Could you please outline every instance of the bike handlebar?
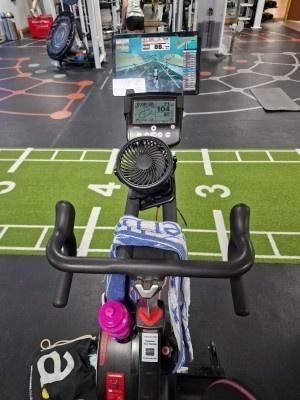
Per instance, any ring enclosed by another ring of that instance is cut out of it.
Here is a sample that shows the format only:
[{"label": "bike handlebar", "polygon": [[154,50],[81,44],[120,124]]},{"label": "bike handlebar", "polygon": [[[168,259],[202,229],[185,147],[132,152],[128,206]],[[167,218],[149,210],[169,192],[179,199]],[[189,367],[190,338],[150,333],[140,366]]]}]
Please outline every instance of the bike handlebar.
[{"label": "bike handlebar", "polygon": [[254,251],[249,234],[249,222],[250,208],[243,204],[239,204],[233,207],[230,214],[230,237],[228,249],[228,261],[204,261],[194,260],[190,261],[160,260],[112,259],[76,257],[76,240],[74,233],[75,210],[71,202],[61,201],[56,204],[56,218],[54,231],[47,245],[46,253],[49,263],[58,270],[63,271],[54,303],[58,308],[67,305],[72,279],[72,273],[111,274],[126,274],[134,278],[151,276],[158,279],[168,276],[185,276],[199,278],[211,278],[222,279],[227,278],[231,280],[231,288],[235,311],[239,315],[248,315],[242,279],[242,275],[249,271],[254,262]]}]

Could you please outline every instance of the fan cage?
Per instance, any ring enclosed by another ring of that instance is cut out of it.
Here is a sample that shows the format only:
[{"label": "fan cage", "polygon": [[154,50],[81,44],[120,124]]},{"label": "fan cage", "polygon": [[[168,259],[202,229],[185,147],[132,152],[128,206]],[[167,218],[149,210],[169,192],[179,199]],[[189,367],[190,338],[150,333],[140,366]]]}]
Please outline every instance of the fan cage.
[{"label": "fan cage", "polygon": [[169,179],[174,170],[173,157],[169,148],[164,142],[159,139],[150,137],[141,137],[130,140],[120,151],[117,159],[116,168],[116,172],[119,180],[131,188],[140,191],[156,190]]}]

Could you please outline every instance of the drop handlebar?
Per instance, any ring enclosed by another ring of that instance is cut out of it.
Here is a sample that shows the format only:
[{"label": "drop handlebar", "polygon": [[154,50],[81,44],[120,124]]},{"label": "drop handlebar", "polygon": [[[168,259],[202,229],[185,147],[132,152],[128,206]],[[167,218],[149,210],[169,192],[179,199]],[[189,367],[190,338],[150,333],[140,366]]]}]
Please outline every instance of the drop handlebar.
[{"label": "drop handlebar", "polygon": [[56,217],[54,230],[47,246],[46,253],[49,263],[55,268],[62,271],[53,304],[57,307],[63,307],[67,304],[72,281],[73,273],[106,274],[126,274],[134,278],[150,276],[154,278],[161,279],[166,276],[185,276],[199,278],[230,279],[232,296],[236,314],[242,316],[250,314],[247,307],[242,277],[253,265],[255,256],[249,233],[249,221],[250,211],[249,207],[243,204],[239,204],[233,207],[230,214],[230,236],[228,248],[228,261],[207,261],[193,260],[189,261],[167,260],[159,260],[111,259],[80,257],[76,257],[77,247],[74,232],[75,210],[71,202],[61,201],[56,204]]}]

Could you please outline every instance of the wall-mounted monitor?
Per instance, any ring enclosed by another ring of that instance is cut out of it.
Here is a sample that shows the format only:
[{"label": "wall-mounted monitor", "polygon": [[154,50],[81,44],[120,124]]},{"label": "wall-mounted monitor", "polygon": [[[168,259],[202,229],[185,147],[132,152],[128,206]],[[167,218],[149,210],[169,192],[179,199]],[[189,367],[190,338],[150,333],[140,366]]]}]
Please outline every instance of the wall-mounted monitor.
[{"label": "wall-mounted monitor", "polygon": [[187,94],[198,94],[199,90],[200,46],[200,39],[197,32],[181,32],[177,33],[126,34],[114,35],[113,42],[114,67],[113,70],[113,94],[117,96],[125,96],[126,90],[131,89],[137,93],[156,92],[175,92]]}]

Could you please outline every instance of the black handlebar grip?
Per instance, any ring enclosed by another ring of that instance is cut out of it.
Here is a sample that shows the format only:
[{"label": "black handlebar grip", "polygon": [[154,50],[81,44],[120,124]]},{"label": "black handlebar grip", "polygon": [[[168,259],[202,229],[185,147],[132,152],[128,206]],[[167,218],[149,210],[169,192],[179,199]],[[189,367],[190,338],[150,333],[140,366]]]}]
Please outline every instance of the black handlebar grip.
[{"label": "black handlebar grip", "polygon": [[[55,231],[62,235],[62,246],[61,251],[64,255],[74,257],[77,253],[77,248],[76,239],[74,233],[75,210],[72,204],[66,201],[61,201],[56,204],[56,210]],[[69,272],[60,272],[60,276],[59,276],[56,290],[53,302],[53,305],[58,308],[61,308],[66,306],[68,302],[72,281],[73,277],[73,273]]]},{"label": "black handlebar grip", "polygon": [[244,289],[243,278],[244,277],[238,277],[236,278],[232,278],[230,279],[232,298],[233,300],[234,310],[237,316],[248,316],[250,312],[247,306],[246,294]]},{"label": "black handlebar grip", "polygon": [[53,302],[53,306],[58,308],[62,308],[66,306],[68,302],[71,286],[73,277],[73,273],[69,272],[60,272],[58,279],[56,290]]},{"label": "black handlebar grip", "polygon": [[75,210],[73,206],[70,202],[64,201],[59,201],[58,203],[57,201],[55,212],[56,210],[55,226],[55,230],[57,230],[64,234],[67,237],[73,234],[74,225],[75,217]]},{"label": "black handlebar grip", "polygon": [[239,243],[241,238],[248,238],[249,236],[249,227],[250,209],[247,205],[243,204],[236,204],[232,209],[230,215],[230,231],[232,239],[237,243]]},{"label": "black handlebar grip", "polygon": [[[230,237],[228,251],[228,261],[238,258],[245,251],[254,256],[254,250],[250,238],[249,228],[250,208],[243,204],[238,204],[232,208],[230,216]],[[230,279],[232,296],[235,313],[240,316],[246,316],[250,314],[247,305],[246,295],[242,276]]]}]

